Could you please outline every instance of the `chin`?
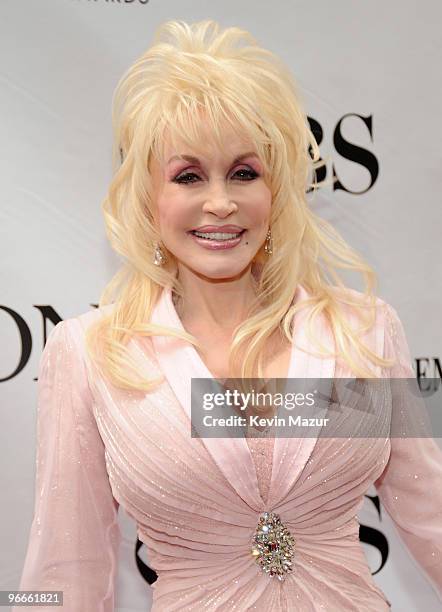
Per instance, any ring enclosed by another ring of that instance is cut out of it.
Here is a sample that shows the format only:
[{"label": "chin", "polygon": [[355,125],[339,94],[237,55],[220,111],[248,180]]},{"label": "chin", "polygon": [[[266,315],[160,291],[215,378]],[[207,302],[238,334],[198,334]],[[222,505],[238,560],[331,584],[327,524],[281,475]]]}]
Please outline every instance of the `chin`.
[{"label": "chin", "polygon": [[246,263],[243,265],[235,265],[233,268],[232,265],[215,266],[213,265],[205,267],[199,266],[194,266],[182,262],[182,264],[192,272],[198,276],[213,280],[233,280],[240,277],[243,272],[247,269],[250,268],[251,262]]}]

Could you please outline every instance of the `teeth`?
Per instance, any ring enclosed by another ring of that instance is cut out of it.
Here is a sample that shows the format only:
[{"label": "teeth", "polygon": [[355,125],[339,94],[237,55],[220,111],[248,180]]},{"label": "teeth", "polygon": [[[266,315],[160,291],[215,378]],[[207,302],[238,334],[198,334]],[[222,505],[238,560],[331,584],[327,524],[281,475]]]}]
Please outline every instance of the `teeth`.
[{"label": "teeth", "polygon": [[200,237],[204,238],[221,240],[225,240],[232,239],[238,237],[241,233],[241,232],[233,234],[234,233],[217,233],[209,232],[211,233],[206,233],[195,231],[193,231],[194,234]]}]

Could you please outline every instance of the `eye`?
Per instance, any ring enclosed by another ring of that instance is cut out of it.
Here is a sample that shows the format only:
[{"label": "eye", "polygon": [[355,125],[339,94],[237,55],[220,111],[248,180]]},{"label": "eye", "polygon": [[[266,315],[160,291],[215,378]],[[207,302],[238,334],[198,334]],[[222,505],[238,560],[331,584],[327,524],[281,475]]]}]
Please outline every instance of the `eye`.
[{"label": "eye", "polygon": [[200,178],[194,173],[184,173],[174,178],[173,181],[174,182],[181,184],[187,184],[195,182],[197,182],[192,180],[193,181],[185,180],[191,177],[193,177]]},{"label": "eye", "polygon": [[235,172],[235,175],[239,173],[245,173],[249,178],[243,179],[245,178],[239,179],[241,180],[245,180],[247,181],[252,180],[258,177],[259,176],[254,170],[245,168],[242,168]]},{"label": "eye", "polygon": [[[174,178],[173,181],[179,184],[186,184],[195,183],[197,180],[188,180],[194,177],[199,180],[199,176],[191,172],[187,172],[189,173],[184,173]],[[240,173],[244,173],[247,178],[239,178],[240,181],[251,181],[259,176],[254,170],[245,168],[243,168],[236,171],[233,176],[237,175]]]}]

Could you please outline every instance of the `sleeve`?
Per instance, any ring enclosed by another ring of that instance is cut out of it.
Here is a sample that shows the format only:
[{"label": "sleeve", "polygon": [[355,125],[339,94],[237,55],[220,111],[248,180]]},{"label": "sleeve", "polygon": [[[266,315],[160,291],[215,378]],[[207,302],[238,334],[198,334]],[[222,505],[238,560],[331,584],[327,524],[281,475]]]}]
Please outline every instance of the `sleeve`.
[{"label": "sleeve", "polygon": [[[442,600],[442,452],[435,440],[430,437],[391,437],[391,454],[385,470],[374,484],[378,492],[381,502],[392,519],[401,538],[412,555],[424,571],[429,581]],[[394,308],[386,304],[385,348],[384,355],[389,358],[393,358],[397,361],[388,375],[392,378],[416,378],[412,368],[410,353],[402,324]],[[393,411],[401,410],[400,401],[393,395]]]},{"label": "sleeve", "polygon": [[[63,590],[63,610],[67,612],[91,611],[98,612],[110,612],[114,610],[114,590],[117,573],[118,551],[121,539],[118,521],[118,504],[112,495],[105,463],[104,448],[92,410],[93,399],[89,388],[85,362],[81,355],[80,332],[75,318],[57,323],[49,336],[40,361],[38,384],[36,469],[34,512],[19,590]],[[35,610],[35,607],[18,606],[11,611]],[[54,610],[53,605],[39,608],[39,610]]]}]

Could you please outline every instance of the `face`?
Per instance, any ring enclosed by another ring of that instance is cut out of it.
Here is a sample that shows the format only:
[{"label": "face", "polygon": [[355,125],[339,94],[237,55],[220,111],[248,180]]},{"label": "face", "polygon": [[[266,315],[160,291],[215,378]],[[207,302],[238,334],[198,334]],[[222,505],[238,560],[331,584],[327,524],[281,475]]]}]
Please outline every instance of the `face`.
[{"label": "face", "polygon": [[264,180],[263,167],[250,144],[230,130],[224,130],[222,150],[217,149],[208,141],[204,154],[196,154],[182,147],[174,150],[166,140],[162,162],[153,160],[151,168],[154,191],[155,212],[163,245],[177,258],[179,274],[190,272],[207,279],[232,279],[241,275],[249,269],[256,254],[264,243],[269,226],[271,203],[271,192]]}]

